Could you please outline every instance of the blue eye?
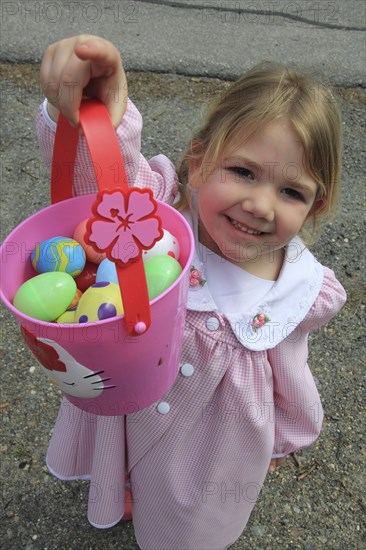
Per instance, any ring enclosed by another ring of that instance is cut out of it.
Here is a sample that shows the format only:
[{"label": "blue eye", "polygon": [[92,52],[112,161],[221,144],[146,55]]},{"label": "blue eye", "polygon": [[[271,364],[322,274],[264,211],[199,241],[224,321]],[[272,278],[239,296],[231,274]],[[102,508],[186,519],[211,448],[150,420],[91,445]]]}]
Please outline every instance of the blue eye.
[{"label": "blue eye", "polygon": [[300,192],[295,189],[291,188],[283,188],[281,192],[287,196],[295,200],[304,201],[304,197]]}]

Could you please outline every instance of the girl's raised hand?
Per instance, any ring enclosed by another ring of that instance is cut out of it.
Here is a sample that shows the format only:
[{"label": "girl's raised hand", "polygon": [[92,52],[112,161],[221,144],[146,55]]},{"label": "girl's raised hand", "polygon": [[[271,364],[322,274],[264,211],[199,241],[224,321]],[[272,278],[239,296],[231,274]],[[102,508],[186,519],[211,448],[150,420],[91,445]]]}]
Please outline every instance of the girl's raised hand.
[{"label": "girl's raised hand", "polygon": [[113,125],[117,127],[121,120],[126,109],[128,92],[126,77],[123,68],[120,53],[112,43],[102,38],[91,35],[80,35],[57,42],[49,46],[42,60],[40,73],[41,87],[49,102],[48,107],[50,116],[57,121],[59,111],[75,126],[79,126],[79,107],[83,97],[96,98],[103,102],[109,111]]}]

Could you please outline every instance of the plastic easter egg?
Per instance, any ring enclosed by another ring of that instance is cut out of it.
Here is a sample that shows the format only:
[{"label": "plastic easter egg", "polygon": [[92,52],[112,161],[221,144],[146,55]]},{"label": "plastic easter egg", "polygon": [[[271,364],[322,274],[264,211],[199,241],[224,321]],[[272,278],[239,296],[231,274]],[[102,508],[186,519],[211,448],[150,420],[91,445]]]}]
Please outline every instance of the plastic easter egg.
[{"label": "plastic easter egg", "polygon": [[149,296],[149,300],[153,299],[165,291],[178,277],[182,271],[182,269],[178,261],[168,255],[163,255],[159,256],[154,256],[148,259],[145,263],[145,271]]},{"label": "plastic easter egg", "polygon": [[102,260],[106,258],[106,255],[101,253],[96,252],[92,246],[86,243],[85,238],[86,228],[88,219],[85,219],[77,226],[74,232],[73,237],[76,241],[80,243],[84,250],[86,255],[87,260],[96,264],[100,264]]},{"label": "plastic easter egg", "polygon": [[94,263],[87,261],[83,270],[80,275],[78,275],[75,279],[78,289],[84,292],[91,286],[96,282],[96,276],[98,265]]},{"label": "plastic easter egg", "polygon": [[111,282],[119,285],[118,278],[115,263],[106,258],[100,264],[97,270],[96,278],[96,282],[104,282],[102,281]]},{"label": "plastic easter egg", "polygon": [[87,289],[80,299],[76,310],[75,321],[78,323],[88,323],[98,321],[123,314],[123,308],[119,286],[113,283],[105,282],[98,282]]},{"label": "plastic easter egg", "polygon": [[144,261],[154,256],[161,255],[168,255],[178,260],[180,255],[180,248],[178,240],[167,230],[163,229],[163,237],[149,250],[143,250],[142,256]]},{"label": "plastic easter egg", "polygon": [[75,296],[76,288],[76,284],[73,278],[69,274],[60,272],[47,272],[34,277],[23,283],[16,293],[13,302],[14,307],[23,313],[29,316],[42,321],[49,322],[53,321],[66,311]]},{"label": "plastic easter egg", "polygon": [[76,308],[73,308],[73,309],[65,311],[61,316],[57,318],[56,323],[61,324],[72,324],[76,322],[75,320],[75,316]]},{"label": "plastic easter egg", "polygon": [[31,255],[32,264],[35,270],[39,273],[54,272],[65,272],[74,277],[78,276],[84,268],[86,260],[85,253],[81,245],[75,239],[59,236],[45,240],[36,246]]},{"label": "plastic easter egg", "polygon": [[77,288],[75,294],[74,298],[72,301],[72,302],[68,308],[68,310],[76,309],[76,307],[82,295],[83,294],[81,290]]}]

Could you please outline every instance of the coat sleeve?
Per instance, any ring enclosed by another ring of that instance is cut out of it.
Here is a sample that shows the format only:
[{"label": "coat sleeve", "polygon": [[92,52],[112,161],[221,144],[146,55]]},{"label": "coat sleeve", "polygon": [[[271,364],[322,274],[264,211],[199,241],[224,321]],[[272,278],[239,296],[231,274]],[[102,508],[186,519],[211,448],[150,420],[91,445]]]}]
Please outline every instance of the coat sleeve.
[{"label": "coat sleeve", "polygon": [[[165,155],[159,155],[147,161],[140,152],[141,144],[142,117],[132,101],[128,100],[127,108],[122,121],[116,130],[117,137],[123,156],[127,175],[130,185],[142,188],[147,187],[151,188],[156,199],[166,202],[172,203],[178,191],[178,181],[174,165]],[[97,184],[87,148],[85,139],[79,138],[74,173],[74,194],[79,195],[97,192]],[[41,156],[47,167],[51,168],[53,147],[56,124],[49,116],[47,112],[47,99],[38,109],[36,120],[36,130]]]},{"label": "coat sleeve", "polygon": [[274,348],[268,351],[268,356],[272,369],[274,381],[274,405],[275,439],[273,457],[283,456],[313,443],[320,434],[323,418],[323,411],[320,398],[315,382],[308,365],[308,339],[309,333],[327,323],[342,307],[346,298],[345,291],[330,269],[324,268],[324,278],[321,290],[317,298],[303,322],[298,326],[296,331],[290,335]]}]

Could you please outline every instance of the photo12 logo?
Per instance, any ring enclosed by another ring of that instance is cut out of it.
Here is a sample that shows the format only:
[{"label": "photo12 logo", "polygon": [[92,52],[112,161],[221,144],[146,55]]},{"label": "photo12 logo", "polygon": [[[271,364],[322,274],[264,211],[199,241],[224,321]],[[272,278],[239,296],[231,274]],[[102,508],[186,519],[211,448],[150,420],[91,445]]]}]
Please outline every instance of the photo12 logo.
[{"label": "photo12 logo", "polygon": [[28,2],[2,2],[1,7],[1,21],[6,24],[17,20],[23,23],[39,23],[44,22],[50,24],[63,23],[96,23],[100,22],[104,19],[108,22],[130,24],[139,22],[138,16],[139,10],[138,2],[129,1],[123,2],[95,2],[84,1],[80,2],[72,1],[68,2],[52,1],[42,1]]},{"label": "photo12 logo", "polygon": [[213,23],[214,21],[224,23],[239,24],[243,23],[276,24],[280,18],[328,26],[336,26],[339,22],[339,3],[335,2],[299,2],[294,1],[286,2],[271,1],[265,2],[224,1],[220,2],[203,2],[201,6],[201,18],[202,22]]},{"label": "photo12 logo", "polygon": [[253,503],[257,500],[260,492],[260,487],[258,483],[252,482],[243,483],[241,482],[230,482],[222,481],[218,482],[210,481],[204,481],[202,485],[202,490],[201,497],[203,503],[208,503],[214,499],[224,504],[234,502],[239,504],[243,501]]}]

